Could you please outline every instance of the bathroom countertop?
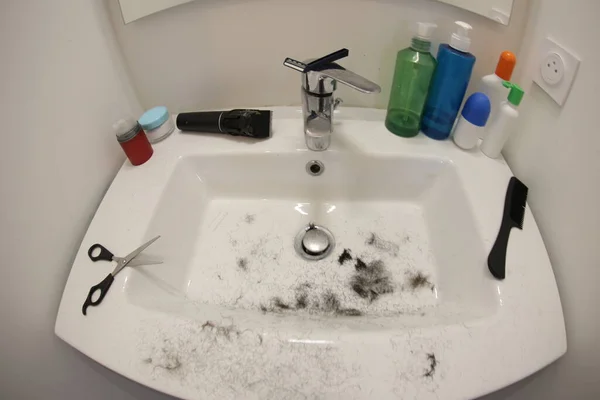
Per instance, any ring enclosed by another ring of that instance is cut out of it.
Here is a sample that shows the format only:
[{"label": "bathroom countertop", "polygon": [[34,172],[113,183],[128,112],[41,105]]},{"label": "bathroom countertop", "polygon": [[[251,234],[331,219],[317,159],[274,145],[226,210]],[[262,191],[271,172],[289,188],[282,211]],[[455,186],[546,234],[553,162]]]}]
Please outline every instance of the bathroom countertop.
[{"label": "bathroom countertop", "polygon": [[[166,284],[162,289],[172,298],[151,307],[134,304],[128,294],[135,268],[125,268],[116,278],[110,292],[99,307],[90,308],[85,318],[80,308],[90,287],[102,280],[115,264],[90,262],[86,251],[93,243],[102,243],[119,255],[121,250],[130,251],[148,239],[150,222],[171,175],[180,161],[190,156],[239,154],[283,154],[307,151],[303,140],[301,110],[289,107],[275,108],[273,138],[261,142],[210,135],[183,134],[176,130],[171,137],[156,145],[153,157],[139,168],[125,162],[104,198],[82,242],[66,285],[54,329],[60,338],[99,363],[135,381],[171,395],[189,399],[346,398],[459,399],[477,397],[502,388],[537,371],[566,353],[566,336],[561,305],[553,272],[541,235],[528,207],[522,231],[513,228],[507,260],[507,280],[497,281],[486,275],[485,281],[497,294],[493,314],[461,321],[433,317],[425,315],[377,316],[353,319],[257,312],[196,302]],[[458,170],[475,217],[476,230],[488,252],[497,234],[507,184],[512,174],[504,160],[490,160],[481,153],[460,151],[451,141],[437,142],[421,136],[406,140],[387,133],[382,123],[385,113],[381,110],[343,108],[337,117],[331,152],[360,152],[366,155],[444,158]],[[421,318],[431,318],[427,325],[416,321]],[[482,258],[481,269],[487,268]]]}]

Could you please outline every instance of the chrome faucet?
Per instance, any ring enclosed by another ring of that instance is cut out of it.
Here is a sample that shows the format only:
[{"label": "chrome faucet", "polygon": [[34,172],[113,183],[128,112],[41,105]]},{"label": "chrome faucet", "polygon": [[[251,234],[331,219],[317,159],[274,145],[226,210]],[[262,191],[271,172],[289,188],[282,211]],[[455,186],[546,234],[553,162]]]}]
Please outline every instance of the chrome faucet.
[{"label": "chrome faucet", "polygon": [[363,93],[378,93],[382,90],[378,85],[338,65],[335,61],[347,57],[350,52],[346,49],[342,49],[316,60],[310,60],[304,63],[287,57],[283,64],[288,67],[302,73],[302,101],[305,139],[308,149],[315,151],[322,151],[327,149],[330,145],[333,128],[333,121],[334,109],[343,101],[339,98],[335,99],[333,95],[338,81],[339,82]]}]

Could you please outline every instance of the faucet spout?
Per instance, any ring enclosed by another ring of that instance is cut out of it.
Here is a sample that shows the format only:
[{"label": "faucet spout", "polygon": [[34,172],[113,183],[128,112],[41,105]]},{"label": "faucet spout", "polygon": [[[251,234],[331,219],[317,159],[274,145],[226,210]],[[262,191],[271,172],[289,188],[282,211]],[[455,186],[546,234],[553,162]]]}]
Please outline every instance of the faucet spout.
[{"label": "faucet spout", "polygon": [[368,94],[381,92],[381,87],[377,84],[351,71],[344,69],[329,69],[317,72],[313,72],[334,80],[362,93]]}]

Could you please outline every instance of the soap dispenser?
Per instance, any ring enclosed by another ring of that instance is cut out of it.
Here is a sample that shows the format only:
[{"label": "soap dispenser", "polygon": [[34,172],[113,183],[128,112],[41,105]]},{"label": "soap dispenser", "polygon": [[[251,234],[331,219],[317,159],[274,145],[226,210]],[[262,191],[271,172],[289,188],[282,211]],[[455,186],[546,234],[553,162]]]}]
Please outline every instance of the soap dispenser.
[{"label": "soap dispenser", "polygon": [[461,21],[456,21],[457,31],[452,34],[450,43],[440,45],[437,59],[438,65],[433,77],[432,85],[426,102],[422,125],[422,130],[424,134],[433,139],[442,140],[449,138],[461,105],[465,95],[476,59],[469,51],[471,40],[468,32],[473,28],[468,24]]},{"label": "soap dispenser", "polygon": [[385,123],[386,128],[391,132],[399,136],[412,137],[418,135],[425,103],[431,82],[437,63],[435,59],[430,52],[432,34],[437,25],[430,23],[419,22],[416,34],[412,39],[411,46],[398,52],[396,61],[393,81]]}]

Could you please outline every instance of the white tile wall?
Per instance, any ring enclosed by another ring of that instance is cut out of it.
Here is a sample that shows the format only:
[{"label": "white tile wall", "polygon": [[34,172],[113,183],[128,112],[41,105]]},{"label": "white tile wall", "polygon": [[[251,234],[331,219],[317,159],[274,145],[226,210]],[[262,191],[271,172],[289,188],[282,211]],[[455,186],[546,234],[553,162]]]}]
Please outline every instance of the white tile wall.
[{"label": "white tile wall", "polygon": [[435,21],[439,26],[436,36],[435,52],[440,41],[447,42],[455,19],[465,20],[474,26],[472,51],[478,58],[474,73],[474,80],[493,71],[501,51],[509,49],[516,52],[520,49],[528,8],[527,1],[516,1],[510,27],[503,26],[483,17],[437,1],[419,0],[199,0],[155,14],[126,25],[122,21],[117,0],[110,0],[114,25],[142,104],[147,107],[159,104],[165,104],[173,111],[221,107],[299,104],[299,75],[281,65],[286,56],[302,59],[321,56],[343,47],[350,48],[350,57],[341,63],[346,67],[379,83],[383,89],[381,95],[363,95],[344,87],[338,90],[346,105],[386,108],[397,51],[409,45],[412,30],[416,21]]}]

